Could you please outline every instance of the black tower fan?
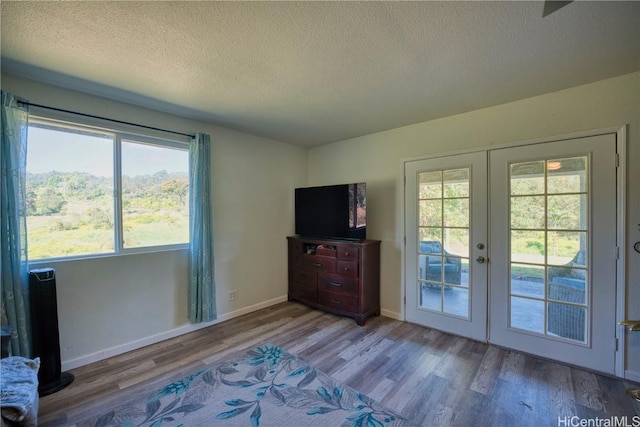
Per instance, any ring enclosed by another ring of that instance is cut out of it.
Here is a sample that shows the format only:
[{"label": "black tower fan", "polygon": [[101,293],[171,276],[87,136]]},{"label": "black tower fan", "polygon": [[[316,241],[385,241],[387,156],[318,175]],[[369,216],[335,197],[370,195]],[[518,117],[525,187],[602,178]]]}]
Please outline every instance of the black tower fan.
[{"label": "black tower fan", "polygon": [[40,369],[38,374],[39,384],[39,395],[44,396],[54,393],[68,386],[74,379],[73,374],[66,372],[61,374],[61,365],[57,307],[55,271],[51,268],[33,269],[29,273],[29,286],[31,305],[32,335],[33,357],[40,357]]}]

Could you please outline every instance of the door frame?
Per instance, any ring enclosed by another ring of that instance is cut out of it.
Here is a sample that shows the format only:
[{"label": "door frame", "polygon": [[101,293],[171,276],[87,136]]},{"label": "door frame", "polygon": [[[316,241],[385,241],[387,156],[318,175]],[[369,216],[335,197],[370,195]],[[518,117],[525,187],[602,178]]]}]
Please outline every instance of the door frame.
[{"label": "door frame", "polygon": [[[407,197],[413,197],[406,192],[406,176],[405,172],[407,163],[423,160],[466,154],[481,151],[489,152],[493,150],[539,144],[607,134],[615,134],[618,158],[618,166],[616,170],[616,233],[617,253],[616,276],[616,318],[615,341],[612,345],[616,348],[615,361],[615,376],[638,381],[637,376],[628,371],[625,365],[627,351],[628,353],[625,328],[619,324],[624,319],[626,314],[625,310],[627,297],[626,292],[626,266],[627,250],[625,230],[626,222],[626,166],[627,124],[613,127],[589,130],[567,134],[558,135],[485,146],[402,159],[401,161],[402,191],[401,203],[402,208],[401,281],[401,293],[402,297],[400,314],[401,320],[407,321],[406,303],[407,299],[407,275],[405,269],[407,253],[406,241],[408,228],[406,222],[406,214],[405,209]],[[492,289],[488,289],[489,298]]]}]

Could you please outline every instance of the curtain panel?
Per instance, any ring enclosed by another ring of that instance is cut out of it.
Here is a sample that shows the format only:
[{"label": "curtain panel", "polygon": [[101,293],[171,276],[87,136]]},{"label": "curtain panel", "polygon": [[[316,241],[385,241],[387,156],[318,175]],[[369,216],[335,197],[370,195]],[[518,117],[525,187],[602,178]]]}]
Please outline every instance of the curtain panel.
[{"label": "curtain panel", "polygon": [[18,102],[22,101],[11,94],[2,91],[0,159],[1,169],[0,184],[0,219],[1,285],[1,305],[0,312],[2,325],[10,325],[13,329],[11,341],[12,354],[31,358],[31,328],[26,231],[26,170],[28,115],[28,108]]},{"label": "curtain panel", "polygon": [[189,284],[189,318],[192,323],[206,322],[216,319],[216,306],[214,276],[213,249],[213,235],[211,199],[210,146],[210,135],[199,133],[190,142],[190,180],[189,184],[190,222]]}]

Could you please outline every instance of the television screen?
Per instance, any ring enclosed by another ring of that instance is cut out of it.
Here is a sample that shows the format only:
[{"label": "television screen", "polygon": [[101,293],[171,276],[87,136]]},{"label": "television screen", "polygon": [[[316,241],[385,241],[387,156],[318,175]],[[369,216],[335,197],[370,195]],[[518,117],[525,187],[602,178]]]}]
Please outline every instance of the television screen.
[{"label": "television screen", "polygon": [[299,188],[295,189],[295,231],[298,235],[308,237],[335,238],[362,240],[366,239],[366,183],[355,183],[326,186]]}]

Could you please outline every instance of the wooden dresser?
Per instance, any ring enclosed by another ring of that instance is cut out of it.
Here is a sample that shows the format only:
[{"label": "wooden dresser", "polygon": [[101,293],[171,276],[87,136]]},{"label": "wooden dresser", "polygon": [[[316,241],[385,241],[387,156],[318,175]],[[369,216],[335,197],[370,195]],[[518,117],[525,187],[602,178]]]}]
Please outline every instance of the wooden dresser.
[{"label": "wooden dresser", "polygon": [[374,240],[351,241],[347,240],[331,240],[297,237],[288,237],[289,286],[288,291],[288,300],[294,300],[336,314],[354,318],[358,325],[364,325],[366,318],[380,315],[379,279],[380,275],[380,241]]}]

